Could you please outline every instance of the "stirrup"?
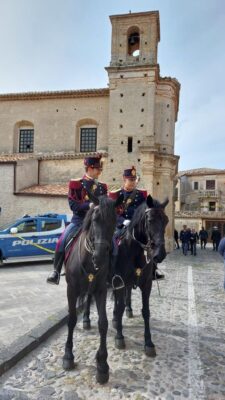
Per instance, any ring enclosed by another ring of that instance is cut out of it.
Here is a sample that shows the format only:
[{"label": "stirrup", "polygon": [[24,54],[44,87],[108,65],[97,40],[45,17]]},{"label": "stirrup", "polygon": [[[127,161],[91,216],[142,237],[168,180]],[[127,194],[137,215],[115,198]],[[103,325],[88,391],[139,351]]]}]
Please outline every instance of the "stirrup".
[{"label": "stirrup", "polygon": [[153,276],[152,280],[156,280],[156,281],[165,279],[165,275],[158,270],[158,267],[155,271],[154,275]]},{"label": "stirrup", "polygon": [[[112,279],[112,289],[114,290],[118,290],[124,288],[125,286],[124,282],[121,276],[119,275],[114,275]],[[119,279],[121,283],[120,285],[116,287],[115,285],[114,287],[114,281],[117,277]]]}]

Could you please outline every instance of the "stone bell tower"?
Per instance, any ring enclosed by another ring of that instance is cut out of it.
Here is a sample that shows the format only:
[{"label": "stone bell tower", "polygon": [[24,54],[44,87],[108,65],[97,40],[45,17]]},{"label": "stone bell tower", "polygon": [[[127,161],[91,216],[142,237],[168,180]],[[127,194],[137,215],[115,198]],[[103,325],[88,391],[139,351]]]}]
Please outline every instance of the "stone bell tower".
[{"label": "stone bell tower", "polygon": [[174,183],[179,157],[174,155],[174,141],[175,123],[177,119],[180,84],[176,79],[168,77],[164,78],[160,77],[159,66],[157,62],[157,51],[160,38],[159,11],[153,11],[110,16],[112,30],[111,57],[110,66],[106,68],[109,78],[109,111],[108,166],[111,171],[111,185],[120,182],[123,169],[133,165],[136,167],[141,179],[139,186],[144,188],[155,197],[162,201],[168,195],[170,202],[166,210],[170,220],[167,230],[167,246],[168,250],[173,248],[174,189]]}]

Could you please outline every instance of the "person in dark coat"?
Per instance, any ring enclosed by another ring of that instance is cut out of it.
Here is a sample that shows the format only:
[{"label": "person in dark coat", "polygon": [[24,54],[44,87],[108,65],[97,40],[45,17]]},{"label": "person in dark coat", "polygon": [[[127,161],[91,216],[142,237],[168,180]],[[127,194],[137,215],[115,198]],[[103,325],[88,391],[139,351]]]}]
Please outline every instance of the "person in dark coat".
[{"label": "person in dark coat", "polygon": [[73,216],[70,224],[66,228],[60,237],[56,247],[53,270],[47,279],[47,283],[59,285],[60,275],[65,256],[65,246],[68,238],[74,237],[80,229],[87,212],[92,204],[88,193],[93,193],[97,197],[107,194],[107,185],[98,181],[98,178],[102,170],[101,154],[96,156],[88,157],[84,158],[85,173],[83,177],[78,179],[72,179],[69,183],[69,187],[68,200],[70,208],[73,212]]},{"label": "person in dark coat", "polygon": [[211,234],[211,239],[213,243],[213,251],[218,251],[218,247],[221,239],[221,235],[220,231],[219,231],[217,226],[215,226],[214,228],[213,226],[212,236]]},{"label": "person in dark coat", "polygon": [[205,249],[206,247],[207,242],[208,238],[208,233],[203,226],[202,228],[199,232],[199,237],[200,241],[201,249]]},{"label": "person in dark coat", "polygon": [[199,239],[199,237],[196,231],[194,230],[196,229],[191,229],[190,235],[190,239],[191,253],[192,255],[196,256],[197,252],[196,254],[196,248],[197,242]]},{"label": "person in dark coat", "polygon": [[223,257],[224,265],[224,291],[225,289],[225,235],[221,240],[219,244],[218,249],[219,254]]},{"label": "person in dark coat", "polygon": [[182,243],[182,250],[184,255],[186,256],[188,251],[190,238],[190,229],[189,229],[185,227],[184,228],[181,232],[180,235],[180,239]]}]

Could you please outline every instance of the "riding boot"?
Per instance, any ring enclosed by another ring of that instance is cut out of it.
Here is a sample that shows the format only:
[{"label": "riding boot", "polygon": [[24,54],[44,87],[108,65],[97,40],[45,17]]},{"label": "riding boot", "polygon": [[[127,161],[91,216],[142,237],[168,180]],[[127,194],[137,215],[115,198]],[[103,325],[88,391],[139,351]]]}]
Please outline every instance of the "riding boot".
[{"label": "riding boot", "polygon": [[115,290],[122,289],[125,285],[123,280],[120,274],[118,272],[117,274],[116,265],[117,259],[117,255],[112,255],[111,257],[111,261],[112,279],[112,289]]},{"label": "riding boot", "polygon": [[160,271],[156,270],[158,269],[157,266],[157,264],[154,264],[153,269],[152,281],[153,280],[161,280],[165,278],[165,275],[158,272]]},{"label": "riding boot", "polygon": [[55,253],[54,264],[54,269],[50,274],[47,279],[47,283],[52,284],[58,285],[59,284],[60,276],[61,271],[64,260],[65,255],[64,251],[62,252],[57,252]]}]

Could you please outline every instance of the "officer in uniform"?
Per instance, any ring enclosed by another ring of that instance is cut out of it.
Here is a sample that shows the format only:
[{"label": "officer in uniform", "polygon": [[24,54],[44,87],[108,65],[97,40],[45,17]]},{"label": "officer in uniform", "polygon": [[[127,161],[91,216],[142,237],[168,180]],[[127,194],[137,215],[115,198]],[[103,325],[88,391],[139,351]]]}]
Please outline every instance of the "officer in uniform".
[{"label": "officer in uniform", "polygon": [[129,169],[125,169],[123,175],[124,184],[122,188],[118,189],[119,190],[109,192],[109,197],[116,200],[122,193],[124,197],[124,201],[118,210],[118,214],[117,227],[119,228],[123,226],[128,226],[130,222],[137,207],[145,201],[147,197],[147,191],[143,190],[137,189],[137,179],[136,170],[134,166]]},{"label": "officer in uniform", "polygon": [[[138,181],[135,167],[133,166],[130,168],[124,170],[123,177],[124,182],[123,187],[115,191],[110,191],[108,196],[115,200],[123,193],[124,199],[123,203],[118,209],[117,230],[115,234],[116,237],[120,236],[120,231],[121,233],[124,231],[124,227],[128,226],[132,218],[137,207],[145,201],[147,197],[147,191],[142,189],[137,189],[137,185]],[[164,275],[159,273],[157,270],[157,266],[155,264],[155,270],[153,275],[153,279],[163,279]],[[120,275],[117,275],[119,279],[115,280],[115,288],[120,288],[120,282]],[[116,256],[115,245],[114,248],[114,254],[115,258],[114,265],[116,264]]]},{"label": "officer in uniform", "polygon": [[102,170],[101,154],[96,156],[88,157],[84,159],[85,175],[79,179],[72,179],[69,183],[69,187],[68,200],[70,208],[73,212],[73,216],[71,222],[67,227],[61,236],[57,244],[54,261],[54,269],[47,279],[47,283],[59,285],[60,275],[65,255],[65,245],[68,238],[76,236],[81,227],[86,214],[90,207],[91,201],[89,197],[89,193],[93,194],[97,197],[107,194],[107,185],[98,181],[98,178]]}]

